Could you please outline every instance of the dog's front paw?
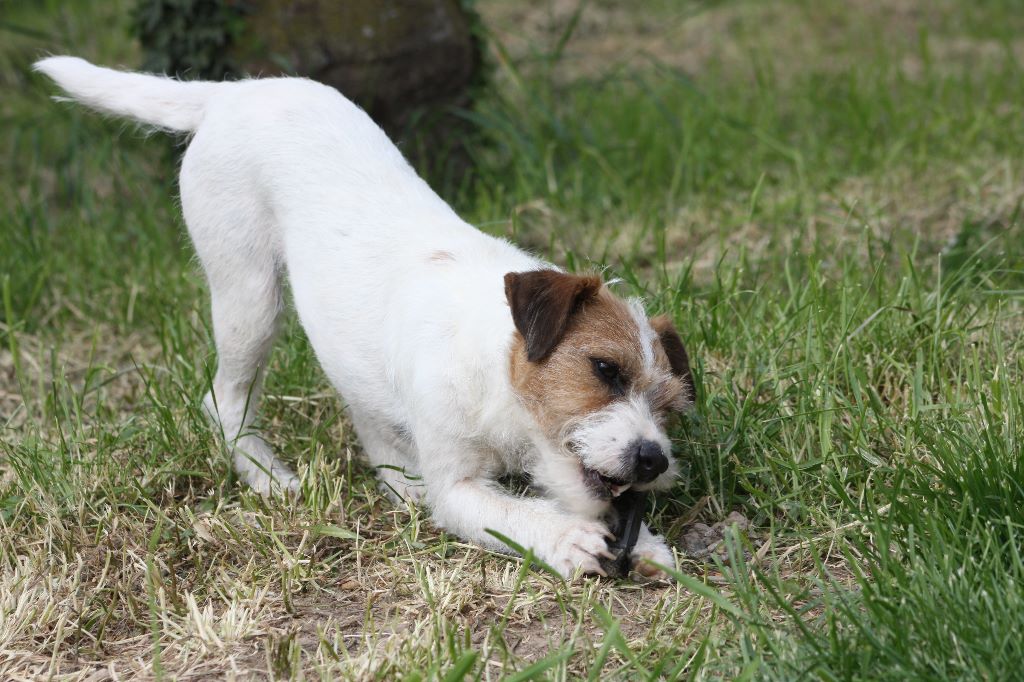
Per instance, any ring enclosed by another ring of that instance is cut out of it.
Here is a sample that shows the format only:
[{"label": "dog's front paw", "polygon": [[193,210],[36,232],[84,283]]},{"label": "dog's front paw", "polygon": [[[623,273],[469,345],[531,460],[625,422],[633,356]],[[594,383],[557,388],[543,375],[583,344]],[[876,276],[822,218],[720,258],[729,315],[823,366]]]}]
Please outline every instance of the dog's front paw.
[{"label": "dog's front paw", "polygon": [[606,575],[599,562],[599,557],[615,558],[608,550],[607,541],[613,537],[606,525],[599,521],[579,520],[571,523],[560,532],[541,557],[566,578],[570,578],[575,575],[578,569],[584,574]]},{"label": "dog's front paw", "polygon": [[638,541],[631,554],[631,568],[646,577],[662,579],[667,577],[665,571],[650,562],[673,568],[675,564],[674,555],[662,537],[653,535],[648,529],[642,528]]}]

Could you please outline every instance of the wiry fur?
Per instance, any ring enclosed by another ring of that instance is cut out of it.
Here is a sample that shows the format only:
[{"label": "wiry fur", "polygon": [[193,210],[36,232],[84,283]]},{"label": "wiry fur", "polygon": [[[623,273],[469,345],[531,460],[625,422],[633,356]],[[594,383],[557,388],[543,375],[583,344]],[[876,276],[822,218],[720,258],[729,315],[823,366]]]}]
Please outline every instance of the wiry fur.
[{"label": "wiry fur", "polygon": [[[73,98],[93,108],[166,130],[193,134],[181,166],[180,187],[184,217],[210,286],[218,368],[205,406],[232,449],[240,477],[260,492],[300,490],[299,479],[275,457],[253,426],[264,367],[282,308],[282,278],[288,277],[300,319],[326,375],[345,398],[357,432],[383,483],[398,496],[423,499],[439,525],[483,546],[505,548],[487,528],[513,538],[565,573],[600,571],[596,558],[605,551],[607,499],[596,499],[584,483],[584,469],[626,479],[634,466],[620,446],[641,437],[670,449],[663,427],[664,415],[687,401],[689,376],[679,371],[679,349],[666,349],[637,304],[618,300],[597,279],[567,275],[504,241],[486,235],[466,224],[420,179],[385,135],[360,109],[329,87],[305,79],[283,78],[221,83],[183,83],[168,78],[107,70],[71,57],[52,57],[36,64]],[[592,362],[595,352],[620,364],[630,377],[628,391],[616,396],[594,376]],[[548,497],[514,498],[492,481],[505,471],[528,473]],[[663,542],[644,527],[636,555],[664,562],[672,558]],[[665,486],[675,471],[671,466],[647,487]]]}]

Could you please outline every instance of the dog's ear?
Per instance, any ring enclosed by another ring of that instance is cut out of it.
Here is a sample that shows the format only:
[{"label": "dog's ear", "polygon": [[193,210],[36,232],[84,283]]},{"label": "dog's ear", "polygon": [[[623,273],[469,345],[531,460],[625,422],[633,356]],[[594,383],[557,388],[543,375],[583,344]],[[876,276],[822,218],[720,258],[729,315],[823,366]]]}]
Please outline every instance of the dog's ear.
[{"label": "dog's ear", "polygon": [[602,282],[598,276],[582,276],[563,273],[553,270],[539,270],[517,273],[507,273],[504,278],[505,293],[516,329],[521,333],[525,341],[527,359],[531,362],[539,362],[549,355],[564,335],[572,316],[583,304],[600,290]]},{"label": "dog's ear", "polygon": [[687,352],[678,333],[669,317],[663,315],[651,319],[650,322],[652,327],[657,334],[668,359],[673,374],[681,379],[685,385],[688,403],[692,403],[696,399],[694,382]]}]

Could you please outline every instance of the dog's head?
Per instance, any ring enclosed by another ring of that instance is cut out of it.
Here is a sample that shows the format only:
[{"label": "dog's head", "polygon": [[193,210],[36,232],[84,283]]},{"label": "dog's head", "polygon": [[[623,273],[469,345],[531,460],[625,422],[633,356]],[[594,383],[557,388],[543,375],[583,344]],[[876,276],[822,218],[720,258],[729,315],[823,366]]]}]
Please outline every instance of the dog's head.
[{"label": "dog's head", "polygon": [[666,488],[677,473],[665,427],[668,416],[692,403],[694,392],[688,357],[679,336],[668,317],[648,319],[638,301],[621,299],[612,294],[597,276],[570,275],[549,269],[506,274],[505,291],[517,332],[512,343],[510,369],[512,386],[542,430],[551,452],[561,459],[559,468],[578,478],[566,484],[576,490],[585,490],[592,503],[605,503],[632,485],[643,489]]}]

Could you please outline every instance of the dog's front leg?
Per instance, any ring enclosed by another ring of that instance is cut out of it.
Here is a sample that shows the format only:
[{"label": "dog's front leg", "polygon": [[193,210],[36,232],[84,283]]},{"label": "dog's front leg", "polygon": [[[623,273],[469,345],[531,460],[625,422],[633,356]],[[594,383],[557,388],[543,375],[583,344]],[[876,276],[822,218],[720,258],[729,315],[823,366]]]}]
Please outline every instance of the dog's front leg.
[{"label": "dog's front leg", "polygon": [[427,481],[428,498],[435,521],[445,529],[477,544],[504,551],[510,549],[486,531],[493,530],[534,551],[537,556],[568,578],[581,568],[584,573],[605,575],[597,559],[602,556],[612,557],[607,548],[607,539],[612,536],[604,523],[560,510],[554,502],[546,499],[514,497],[486,479],[464,478],[447,485],[433,486]]}]

